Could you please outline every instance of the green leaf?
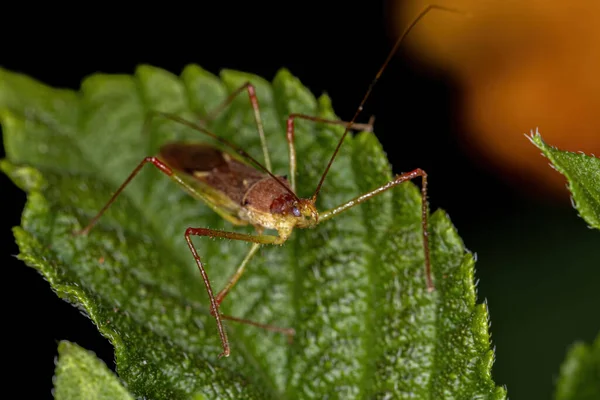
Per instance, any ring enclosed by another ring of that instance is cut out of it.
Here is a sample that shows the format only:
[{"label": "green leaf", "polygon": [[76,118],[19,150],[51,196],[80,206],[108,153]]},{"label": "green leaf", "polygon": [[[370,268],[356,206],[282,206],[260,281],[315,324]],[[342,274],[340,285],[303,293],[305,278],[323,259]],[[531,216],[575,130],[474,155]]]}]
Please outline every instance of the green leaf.
[{"label": "green leaf", "polygon": [[[575,207],[583,219],[593,228],[600,229],[600,159],[580,153],[576,153],[560,150],[545,143],[537,130],[528,137],[542,152],[551,162],[551,166],[567,178]],[[557,384],[555,396],[556,400],[591,400],[600,398],[600,335],[598,335],[594,343],[590,346],[579,342],[572,345],[561,367],[561,372]]]},{"label": "green leaf", "polygon": [[573,195],[574,204],[582,218],[593,228],[600,229],[600,159],[595,157],[586,155],[582,153],[576,153],[560,150],[545,143],[537,130],[528,137],[534,145],[541,149],[543,153],[551,162],[551,166],[567,178],[569,185],[569,189]]},{"label": "green leaf", "polygon": [[[310,230],[298,229],[283,246],[263,247],[222,306],[223,313],[279,326],[292,327],[298,332],[290,345],[282,335],[235,323],[226,324],[232,351],[231,358],[217,359],[221,350],[214,320],[209,314],[205,289],[182,235],[188,226],[232,230],[232,226],[150,166],[143,170],[86,237],[73,237],[70,232],[85,225],[144,156],[155,154],[162,143],[177,138],[205,140],[199,133],[171,121],[157,119],[144,135],[140,129],[149,109],[171,112],[193,120],[206,113],[248,79],[256,86],[275,173],[288,173],[285,121],[291,112],[335,118],[329,99],[325,95],[317,99],[286,70],[280,70],[272,84],[248,74],[224,70],[219,79],[193,64],[178,77],[154,67],[140,66],[134,76],[98,74],[85,79],[80,92],[52,89],[20,74],[0,70],[0,114],[7,156],[0,166],[29,196],[20,227],[14,229],[22,261],[41,272],[58,295],[84,310],[115,347],[118,374],[136,397],[179,399],[200,396],[223,399],[392,398],[506,398],[506,389],[496,386],[489,375],[493,360],[488,331],[487,306],[476,303],[473,256],[467,251],[444,211],[432,213],[430,223],[433,272],[437,290],[429,294],[425,284],[420,211],[420,191],[411,183],[403,184]],[[372,133],[348,137],[325,182],[316,206],[324,211],[392,179],[391,170],[381,146]],[[299,196],[310,196],[341,134],[341,128],[298,120],[296,132]],[[209,128],[238,144],[261,161],[261,149],[248,95],[242,94]],[[197,239],[197,245],[215,290],[221,289],[250,246],[236,241]]]},{"label": "green leaf", "polygon": [[560,376],[557,384],[555,396],[556,400],[591,400],[600,399],[600,333],[591,346],[580,342],[572,345],[561,367]]},{"label": "green leaf", "polygon": [[114,400],[123,399],[133,399],[118,379],[107,367],[102,360],[98,359],[95,354],[67,341],[60,341],[58,348],[59,354],[55,372],[54,388],[54,396],[56,400],[83,399],[97,400],[106,399]]}]

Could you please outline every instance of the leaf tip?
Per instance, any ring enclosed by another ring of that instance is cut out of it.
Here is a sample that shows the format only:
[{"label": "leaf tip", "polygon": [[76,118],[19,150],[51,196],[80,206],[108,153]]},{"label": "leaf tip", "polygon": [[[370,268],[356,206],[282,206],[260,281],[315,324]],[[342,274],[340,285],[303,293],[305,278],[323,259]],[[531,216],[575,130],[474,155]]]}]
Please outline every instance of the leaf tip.
[{"label": "leaf tip", "polygon": [[[9,132],[15,131],[19,120],[12,109],[7,106],[3,106],[0,99],[0,124],[4,131],[5,136],[9,134]],[[4,138],[4,142],[6,145],[6,138]],[[0,86],[0,92],[3,90]]]},{"label": "leaf tip", "polygon": [[275,76],[280,78],[281,79],[291,79],[295,78],[288,68],[283,67],[279,69],[278,69],[275,75]]},{"label": "leaf tip", "polygon": [[263,78],[257,75],[245,72],[235,70],[231,69],[222,69],[219,74],[221,79],[226,86],[232,89],[237,89],[245,83],[248,82],[252,83],[256,88],[258,92],[256,97],[261,97],[262,94],[260,92],[261,89],[270,87],[270,84]]},{"label": "leaf tip", "polygon": [[12,163],[6,159],[2,159],[0,162],[0,170],[6,174],[19,188],[28,193],[41,190],[44,188],[44,179],[40,171],[32,167],[26,166],[19,166]]},{"label": "leaf tip", "polygon": [[58,357],[55,361],[55,374],[53,378],[54,387],[53,392],[56,399],[94,398],[99,399],[133,399],[132,395],[118,378],[94,352],[81,347],[76,344],[64,340],[59,342],[58,349]]},{"label": "leaf tip", "polygon": [[539,132],[539,127],[536,127],[535,132],[535,134],[532,128],[529,134],[526,133],[523,135],[535,145],[538,146],[539,143],[544,143]]},{"label": "leaf tip", "polygon": [[135,75],[147,75],[155,73],[157,70],[160,71],[165,71],[157,67],[153,66],[149,64],[141,63],[143,64],[138,64],[135,68]]},{"label": "leaf tip", "polygon": [[183,69],[181,73],[181,78],[185,81],[192,78],[201,77],[208,77],[212,79],[218,79],[215,75],[204,69],[197,64],[187,64]]},{"label": "leaf tip", "polygon": [[439,208],[431,214],[430,219],[430,223],[431,227],[441,235],[449,235],[448,238],[453,238],[455,243],[459,245],[462,249],[464,246],[456,228],[453,224],[449,215],[445,210]]},{"label": "leaf tip", "polygon": [[539,132],[539,128],[536,127],[536,129],[534,133],[532,129],[529,134],[524,134],[525,137],[536,147],[542,151],[542,156],[544,156],[548,158],[550,157],[549,151],[549,147],[543,139],[540,133]]}]

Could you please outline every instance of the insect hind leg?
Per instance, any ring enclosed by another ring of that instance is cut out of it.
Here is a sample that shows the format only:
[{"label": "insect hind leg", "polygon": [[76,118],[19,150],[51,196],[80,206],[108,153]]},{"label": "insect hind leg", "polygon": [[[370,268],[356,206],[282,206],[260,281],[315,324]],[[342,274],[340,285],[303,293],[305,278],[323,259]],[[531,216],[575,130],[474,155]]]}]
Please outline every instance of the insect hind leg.
[{"label": "insect hind leg", "polygon": [[[268,330],[283,333],[287,335],[289,340],[295,333],[293,329],[283,328],[262,324],[248,320],[221,314],[219,310],[219,306],[229,291],[237,281],[245,269],[246,264],[262,244],[281,244],[282,239],[277,236],[259,234],[254,235],[203,228],[190,228],[185,229],[185,239],[199,269],[206,288],[210,303],[210,309],[211,315],[215,318],[219,335],[222,343],[223,351],[218,357],[228,357],[230,353],[230,349],[227,335],[222,322],[223,319],[237,322],[262,328]],[[248,254],[244,259],[224,289],[215,296],[202,261],[194,245],[191,240],[191,236],[202,236],[214,238],[221,238],[237,240],[254,243]]]}]

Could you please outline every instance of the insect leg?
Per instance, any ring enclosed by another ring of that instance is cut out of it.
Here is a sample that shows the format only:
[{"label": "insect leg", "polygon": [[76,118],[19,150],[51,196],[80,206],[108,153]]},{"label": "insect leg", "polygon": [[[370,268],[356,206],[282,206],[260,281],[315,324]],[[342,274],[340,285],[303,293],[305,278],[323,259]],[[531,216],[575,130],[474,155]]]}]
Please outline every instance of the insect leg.
[{"label": "insect leg", "polygon": [[[249,261],[255,254],[261,245],[256,243],[254,243],[242,262],[230,278],[227,284],[215,297],[218,306],[219,306],[243,274]],[[290,342],[295,332],[292,328],[283,328],[270,325],[260,324],[246,319],[242,319],[221,314],[221,318],[254,326],[267,330],[282,333],[287,335]]]},{"label": "insect leg", "polygon": [[235,98],[245,90],[247,91],[254,114],[257,127],[261,142],[266,167],[270,172],[272,169],[267,144],[262,121],[260,114],[260,109],[258,99],[255,88],[250,82],[247,82],[235,90],[217,107],[209,112],[203,119],[204,122],[211,121],[213,120],[231,104]]},{"label": "insect leg", "polygon": [[[289,330],[260,324],[250,321],[220,314],[218,296],[215,297],[207,274],[200,257],[196,249],[191,240],[191,236],[204,236],[212,238],[221,238],[237,240],[249,242],[256,244],[250,251],[242,263],[247,262],[261,244],[279,244],[283,241],[280,237],[269,235],[252,235],[234,232],[216,230],[205,228],[186,228],[185,235],[186,241],[201,274],[208,294],[211,307],[211,315],[213,315],[216,321],[217,327],[224,351],[218,357],[227,357],[230,353],[230,349],[226,333],[221,320],[225,319],[248,324],[271,330],[285,333],[289,335],[293,334],[293,330]],[[238,270],[245,268],[245,265],[238,267]],[[236,282],[239,277],[235,278],[235,273],[233,278]],[[229,284],[226,288],[230,288]]]},{"label": "insect leg", "polygon": [[150,163],[159,169],[163,173],[178,184],[191,195],[196,198],[204,200],[208,206],[216,212],[219,213],[219,208],[209,201],[207,201],[203,193],[193,186],[187,183],[183,180],[166,164],[157,157],[145,157],[138,165],[121,185],[104,206],[83,230],[72,232],[76,235],[87,235],[89,232],[108,208],[112,204],[125,188],[138,173],[145,164]]},{"label": "insect leg", "polygon": [[259,248],[261,244],[254,243],[248,253],[234,273],[230,278],[228,282],[224,288],[217,294],[216,299],[217,304],[220,305],[229,292],[241,277],[245,270],[246,266],[250,260],[254,255]]},{"label": "insect leg", "polygon": [[427,175],[425,171],[421,169],[414,169],[416,170],[396,176],[396,178],[389,182],[371,191],[361,195],[349,201],[330,210],[323,212],[319,217],[319,222],[327,220],[340,213],[366,201],[373,197],[390,189],[402,183],[416,178],[420,176],[422,179],[421,191],[422,203],[422,222],[423,240],[425,259],[425,269],[428,291],[434,291],[434,286],[431,275],[431,265],[429,247],[428,216],[427,189]]},{"label": "insect leg", "polygon": [[374,117],[372,117],[367,124],[363,124],[355,123],[351,125],[347,122],[339,120],[333,120],[302,114],[290,114],[287,120],[287,133],[286,137],[288,142],[289,150],[290,179],[290,183],[293,191],[296,191],[295,181],[296,173],[296,154],[294,141],[295,137],[294,122],[296,118],[302,119],[314,122],[336,125],[341,125],[349,129],[373,132],[373,127]]},{"label": "insect leg", "polygon": [[79,235],[87,235],[91,229],[111,204],[115,201],[117,197],[131,181],[140,171],[143,166],[148,163],[152,164],[169,177],[173,177],[173,171],[165,164],[156,157],[145,157],[138,165],[121,185],[104,206],[88,224],[85,228],[79,231],[75,231],[74,234]]}]

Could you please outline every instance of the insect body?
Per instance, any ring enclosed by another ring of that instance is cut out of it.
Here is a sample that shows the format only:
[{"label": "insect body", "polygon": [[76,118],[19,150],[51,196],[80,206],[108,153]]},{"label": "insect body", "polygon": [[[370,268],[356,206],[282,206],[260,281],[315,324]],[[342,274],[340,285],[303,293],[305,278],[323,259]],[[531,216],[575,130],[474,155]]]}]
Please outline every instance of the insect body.
[{"label": "insect body", "polygon": [[286,178],[279,175],[276,179],[248,165],[233,158],[228,154],[212,146],[195,143],[167,143],[160,149],[159,158],[173,171],[208,203],[225,219],[237,225],[246,225],[250,223],[258,227],[277,230],[279,235],[274,244],[285,243],[295,226],[303,228],[318,224],[318,213],[312,202],[296,198]]},{"label": "insect body", "polygon": [[[247,82],[234,92],[205,119],[211,119],[229,105],[235,97],[246,91],[252,105],[265,160],[264,166],[244,150],[201,126],[172,114],[160,112],[151,113],[147,121],[158,116],[183,124],[218,141],[223,149],[205,144],[181,142],[168,143],[162,146],[157,155],[143,159],[88,225],[76,234],[87,234],[100,217],[146,163],[150,163],[177,183],[192,196],[204,202],[224,219],[235,225],[254,225],[257,234],[249,234],[203,228],[188,227],[184,235],[205,284],[211,304],[210,310],[216,321],[223,349],[221,356],[229,356],[230,349],[222,319],[232,320],[283,333],[291,337],[294,333],[293,329],[276,327],[221,314],[218,307],[243,274],[248,263],[262,244],[283,244],[296,228],[311,228],[404,182],[421,176],[423,247],[425,258],[425,272],[428,289],[433,290],[429,252],[427,215],[427,174],[421,169],[398,175],[390,182],[352,199],[330,210],[319,212],[315,204],[326,176],[344,140],[350,129],[372,131],[372,120],[367,124],[354,123],[373,87],[408,32],[432,9],[454,10],[436,6],[427,6],[400,37],[373,81],[351,121],[329,120],[301,114],[293,114],[288,117],[286,136],[289,148],[289,178],[273,175],[261,118],[258,100],[253,86]],[[296,158],[294,142],[294,123],[297,118],[319,123],[341,125],[346,128],[312,196],[306,199],[297,197],[295,188]],[[215,296],[201,258],[191,240],[192,235],[231,239],[249,242],[253,245],[224,288]],[[264,234],[265,229],[277,230],[277,235]]]}]

